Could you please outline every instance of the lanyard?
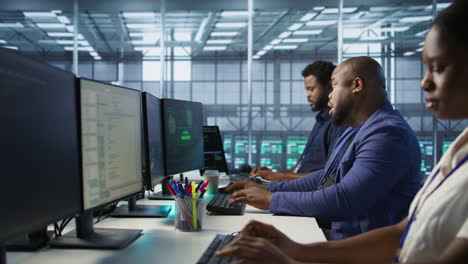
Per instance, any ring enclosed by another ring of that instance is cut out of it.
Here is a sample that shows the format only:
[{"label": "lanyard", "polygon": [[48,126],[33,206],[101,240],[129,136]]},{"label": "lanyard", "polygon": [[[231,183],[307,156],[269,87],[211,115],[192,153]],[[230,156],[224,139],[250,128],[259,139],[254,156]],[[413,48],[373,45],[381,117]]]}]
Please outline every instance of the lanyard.
[{"label": "lanyard", "polygon": [[341,143],[341,145],[337,148],[338,150],[335,154],[332,161],[325,174],[321,181],[320,185],[318,186],[323,186],[327,179],[331,174],[335,173],[338,167],[340,159],[341,154],[344,148],[347,144],[350,139],[362,126],[364,124],[361,124],[361,125],[355,128],[348,133]]},{"label": "lanyard", "polygon": [[305,157],[308,153],[310,149],[313,142],[317,136],[320,132],[321,129],[324,124],[324,121],[321,122],[319,123],[318,121],[316,124],[316,128],[315,126],[309,135],[309,137],[307,143],[303,152],[298,160],[298,161],[296,164],[296,168],[294,172],[296,173],[300,168]]},{"label": "lanyard", "polygon": [[[399,263],[399,256],[402,249],[405,241],[407,237],[409,231],[416,217],[416,213],[423,197],[428,188],[436,177],[440,171],[440,167],[434,174],[433,176],[422,192],[420,196],[412,213],[408,223],[404,231],[400,240],[396,255],[394,258],[394,263]],[[446,179],[450,176],[461,166],[468,160],[468,155],[465,155],[465,157],[448,173],[446,177],[442,179],[434,189],[425,197],[424,201],[426,201],[428,198],[430,196],[439,188]]]}]

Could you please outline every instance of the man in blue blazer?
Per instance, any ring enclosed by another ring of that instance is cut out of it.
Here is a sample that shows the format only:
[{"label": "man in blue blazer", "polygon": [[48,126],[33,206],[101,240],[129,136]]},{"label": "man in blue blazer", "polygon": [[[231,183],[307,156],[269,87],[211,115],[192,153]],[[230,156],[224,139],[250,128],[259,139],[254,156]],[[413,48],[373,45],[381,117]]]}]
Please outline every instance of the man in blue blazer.
[{"label": "man in blue blazer", "polygon": [[371,57],[355,57],[347,60],[337,67],[332,74],[332,83],[333,89],[329,96],[333,124],[351,126],[338,140],[325,168],[296,180],[269,183],[268,185],[261,185],[246,181],[236,183],[228,187],[227,191],[234,191],[230,202],[243,202],[275,214],[288,214],[314,217],[332,222],[332,239],[341,239],[352,236],[377,228],[397,223],[405,217],[409,206],[421,183],[420,172],[421,157],[420,148],[415,134],[401,115],[388,101],[385,89],[385,78],[381,66]]}]

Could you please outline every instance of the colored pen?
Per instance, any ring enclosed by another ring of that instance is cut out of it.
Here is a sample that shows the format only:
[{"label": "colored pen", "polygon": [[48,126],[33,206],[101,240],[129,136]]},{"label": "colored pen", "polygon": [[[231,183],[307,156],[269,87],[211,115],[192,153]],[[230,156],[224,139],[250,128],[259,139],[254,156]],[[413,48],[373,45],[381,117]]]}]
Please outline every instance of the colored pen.
[{"label": "colored pen", "polygon": [[204,183],[203,179],[201,182],[199,182],[197,186],[195,191],[198,192]]},{"label": "colored pen", "polygon": [[186,196],[186,193],[182,184],[180,183],[178,183],[178,188],[182,194],[182,198],[185,194]]},{"label": "colored pen", "polygon": [[204,194],[205,194],[206,190],[203,190],[199,193],[198,198],[203,198]]},{"label": "colored pen", "polygon": [[166,186],[173,196],[177,196],[177,195],[169,183],[166,183]]}]

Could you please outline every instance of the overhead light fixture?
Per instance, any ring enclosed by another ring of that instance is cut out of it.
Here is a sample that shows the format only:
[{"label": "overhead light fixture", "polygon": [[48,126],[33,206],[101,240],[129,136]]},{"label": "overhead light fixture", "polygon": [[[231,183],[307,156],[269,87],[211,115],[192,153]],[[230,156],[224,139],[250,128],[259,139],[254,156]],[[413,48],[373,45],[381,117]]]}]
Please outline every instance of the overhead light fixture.
[{"label": "overhead light fixture", "polygon": [[423,30],[423,31],[416,33],[415,36],[425,36],[428,31],[429,30]]},{"label": "overhead light fixture", "polygon": [[229,39],[223,39],[221,40],[207,40],[206,44],[229,44],[233,41]]},{"label": "overhead light fixture", "polygon": [[23,15],[28,17],[35,18],[47,18],[47,17],[51,18],[56,17],[56,14],[52,12],[23,12]]},{"label": "overhead light fixture", "polygon": [[286,38],[290,36],[292,32],[287,31],[282,33],[277,37],[282,38]]},{"label": "overhead light fixture", "polygon": [[18,50],[18,47],[14,46],[2,46],[2,48],[5,48],[14,50]]},{"label": "overhead light fixture", "polygon": [[424,45],[424,41],[421,42],[417,45],[422,46]]},{"label": "overhead light fixture", "polygon": [[15,23],[0,23],[0,28],[24,28],[24,27],[21,23],[17,22]]},{"label": "overhead light fixture", "polygon": [[417,52],[422,52],[423,51],[423,47],[421,47],[415,50]]},{"label": "overhead light fixture", "polygon": [[260,57],[261,56],[255,55],[251,58],[255,59],[259,59]]},{"label": "overhead light fixture", "polygon": [[6,44],[6,41],[4,40],[0,40],[0,44]]},{"label": "overhead light fixture", "polygon": [[271,41],[270,44],[275,45],[280,43],[281,41],[281,39],[275,39]]},{"label": "overhead light fixture", "polygon": [[57,16],[57,18],[61,23],[65,24],[69,24],[71,23],[69,19],[65,16]]},{"label": "overhead light fixture", "polygon": [[335,20],[313,20],[306,23],[307,26],[327,26],[332,25],[337,23],[337,21]]},{"label": "overhead light fixture", "polygon": [[404,56],[410,56],[415,54],[415,52],[409,51],[408,52],[404,52],[403,55]]},{"label": "overhead light fixture", "polygon": [[[72,40],[56,40],[57,43],[61,45],[73,45],[74,41]],[[78,41],[78,44],[84,46],[89,46],[89,42],[85,40],[81,40],[83,41]]]},{"label": "overhead light fixture", "polygon": [[261,50],[257,52],[257,55],[262,56],[267,53],[265,52],[267,51]]},{"label": "overhead light fixture", "polygon": [[310,20],[316,16],[318,14],[316,13],[307,13],[307,14],[303,16],[300,20],[300,21],[305,22]]},{"label": "overhead light fixture", "polygon": [[37,26],[44,29],[50,29],[61,28],[65,28],[65,25],[61,23],[36,23]]},{"label": "overhead light fixture", "polygon": [[248,16],[248,11],[223,11],[221,14],[222,17],[244,17]]},{"label": "overhead light fixture", "polygon": [[246,23],[242,22],[235,22],[231,23],[227,22],[225,23],[217,23],[215,26],[218,28],[234,28],[245,27],[246,25]]},{"label": "overhead light fixture", "polygon": [[146,18],[155,17],[155,13],[153,12],[123,12],[122,15],[123,17],[128,18]]},{"label": "overhead light fixture", "polygon": [[93,51],[94,52],[90,52],[89,54],[94,57],[100,56],[99,55],[97,52]]},{"label": "overhead light fixture", "polygon": [[[320,13],[325,14],[337,14],[339,13],[339,9],[337,8],[327,8]],[[352,13],[354,12],[359,8],[355,7],[351,7],[347,8],[343,8],[342,11],[344,13]]]},{"label": "overhead light fixture", "polygon": [[73,33],[74,31],[74,26],[65,26],[65,27],[68,31]]},{"label": "overhead light fixture", "polygon": [[[437,3],[436,5],[437,9],[444,9],[451,5],[451,3]],[[425,8],[428,9],[432,9],[433,5],[429,5]]]},{"label": "overhead light fixture", "polygon": [[314,7],[313,10],[320,11],[325,9],[327,7],[323,6],[316,6],[318,7]]},{"label": "overhead light fixture", "polygon": [[273,47],[273,45],[267,45],[262,49],[267,51],[272,49]]},{"label": "overhead light fixture", "polygon": [[99,56],[94,56],[93,58],[96,60],[100,60],[103,59]]},{"label": "overhead light fixture", "polygon": [[273,47],[273,49],[278,50],[288,50],[297,49],[298,46],[296,45],[279,45],[281,46],[277,46]]},{"label": "overhead light fixture", "polygon": [[405,17],[400,19],[399,22],[402,23],[414,23],[421,22],[425,21],[432,20],[433,17],[431,16],[418,16],[416,17]]},{"label": "overhead light fixture", "polygon": [[388,27],[386,28],[380,28],[381,32],[401,32],[405,31],[409,29],[409,27]]},{"label": "overhead light fixture", "polygon": [[[52,37],[74,37],[74,33],[70,32],[47,32],[48,35]],[[78,39],[80,40],[84,39],[83,35],[82,34],[78,34]]]},{"label": "overhead light fixture", "polygon": [[156,28],[156,24],[145,24],[141,23],[135,24],[131,23],[133,24],[126,24],[127,28],[132,29],[152,29]]},{"label": "overhead light fixture", "polygon": [[225,50],[226,48],[226,46],[206,46],[202,49],[205,51],[214,51]]},{"label": "overhead light fixture", "polygon": [[323,30],[300,30],[293,32],[293,35],[316,35],[321,34]]},{"label": "overhead light fixture", "polygon": [[309,39],[305,38],[290,38],[288,39],[283,39],[282,43],[304,43],[309,41]]},{"label": "overhead light fixture", "polygon": [[[78,47],[77,50],[80,51],[89,51],[87,52],[95,51],[93,47]],[[67,51],[73,51],[74,49],[74,47],[65,47],[63,48]]]},{"label": "overhead light fixture", "polygon": [[295,23],[289,27],[288,30],[290,31],[294,31],[298,29],[304,25],[301,23]]},{"label": "overhead light fixture", "polygon": [[224,36],[235,36],[239,33],[237,32],[213,32],[212,31],[211,36],[221,36],[219,37]]}]

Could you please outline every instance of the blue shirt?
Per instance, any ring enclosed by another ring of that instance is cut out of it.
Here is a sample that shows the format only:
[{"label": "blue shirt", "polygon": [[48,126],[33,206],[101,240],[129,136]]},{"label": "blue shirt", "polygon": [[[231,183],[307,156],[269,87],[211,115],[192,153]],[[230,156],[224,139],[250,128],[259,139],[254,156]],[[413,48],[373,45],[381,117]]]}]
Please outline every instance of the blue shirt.
[{"label": "blue shirt", "polygon": [[[322,189],[317,190],[327,168],[313,173],[296,180],[269,183],[268,187],[270,191],[274,192],[269,210],[273,213],[311,216],[332,222],[332,239],[341,239],[359,234],[377,228],[397,223],[406,216],[410,204],[420,186],[420,172],[421,156],[419,144],[414,133],[398,111],[393,109],[390,103],[386,103],[369,117],[357,133],[342,158],[338,166],[335,185]],[[338,140],[337,147],[347,134],[346,131]]]},{"label": "blue shirt", "polygon": [[310,134],[305,148],[303,153],[299,159],[296,166],[300,165],[296,173],[304,173],[311,172],[323,169],[337,140],[346,129],[348,127],[342,126],[335,126],[331,124],[331,117],[329,114],[329,107],[317,113],[316,118],[316,122]]}]

